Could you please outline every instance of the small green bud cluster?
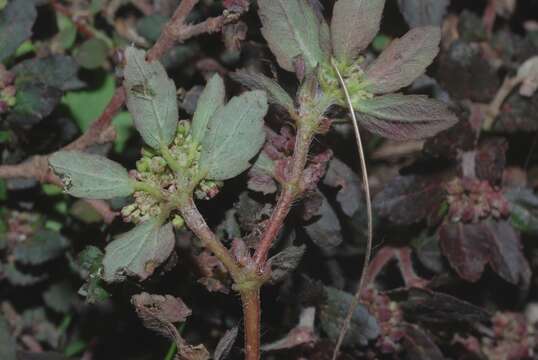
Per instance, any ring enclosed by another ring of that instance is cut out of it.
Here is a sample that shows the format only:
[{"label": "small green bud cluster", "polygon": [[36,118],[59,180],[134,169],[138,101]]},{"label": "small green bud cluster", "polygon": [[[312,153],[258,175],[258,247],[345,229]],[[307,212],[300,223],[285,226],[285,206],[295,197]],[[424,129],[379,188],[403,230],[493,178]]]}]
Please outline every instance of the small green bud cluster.
[{"label": "small green bud cluster", "polygon": [[[373,94],[366,90],[367,83],[365,80],[364,72],[360,65],[363,59],[359,58],[355,63],[351,64],[344,62],[338,62],[337,66],[346,82],[352,103],[354,105],[362,100],[373,98]],[[333,67],[330,63],[325,63],[320,67],[319,76],[320,85],[324,93],[335,98],[341,106],[347,106],[346,100],[343,94],[337,74]]]},{"label": "small green bud cluster", "polygon": [[[189,121],[182,120],[178,124],[176,135],[169,147],[170,154],[181,170],[177,174],[170,168],[164,156],[152,149],[143,148],[142,153],[142,158],[136,162],[136,170],[131,171],[131,176],[140,182],[147,184],[152,188],[160,190],[163,196],[159,198],[144,190],[136,191],[133,195],[134,202],[124,207],[120,212],[126,222],[139,223],[158,216],[162,213],[163,204],[173,197],[182,187],[187,186],[190,179],[195,179],[199,174],[198,162],[200,157],[200,145],[192,139]],[[210,199],[218,193],[223,183],[204,179],[199,182],[194,190],[194,195],[199,199]],[[184,221],[179,214],[173,214],[172,223],[177,229],[183,227]]]}]

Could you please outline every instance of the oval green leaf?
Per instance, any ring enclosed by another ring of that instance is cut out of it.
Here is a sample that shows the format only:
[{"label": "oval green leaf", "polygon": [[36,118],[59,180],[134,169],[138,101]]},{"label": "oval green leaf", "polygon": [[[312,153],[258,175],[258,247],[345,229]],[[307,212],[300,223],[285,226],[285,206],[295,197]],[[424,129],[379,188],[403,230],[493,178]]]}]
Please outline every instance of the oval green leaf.
[{"label": "oval green leaf", "polygon": [[296,70],[295,65],[297,58],[302,57],[305,64],[307,73],[314,69],[323,59],[323,53],[320,44],[320,22],[308,0],[258,0],[259,14],[263,26],[261,30],[280,66],[287,71],[293,72]]},{"label": "oval green leaf", "polygon": [[202,141],[200,164],[201,171],[207,172],[207,178],[214,180],[224,180],[232,178],[244,171],[250,166],[249,160],[256,155],[261,148],[265,140],[264,123],[263,119],[268,109],[266,93],[262,91],[251,91],[234,98],[225,106],[219,109],[209,121],[207,132]]},{"label": "oval green leaf", "polygon": [[219,107],[224,106],[225,96],[225,87],[222,78],[216,73],[209,81],[200,96],[198,100],[195,112],[193,116],[192,125],[192,131],[193,141],[200,142],[205,135],[209,121]]},{"label": "oval green leaf", "polygon": [[360,52],[366,48],[372,41],[379,30],[380,22],[386,0],[338,0],[335,4],[333,10],[333,15],[331,23],[331,32],[332,44],[335,55],[338,59],[345,60],[352,60],[356,58]]},{"label": "oval green leaf", "polygon": [[102,156],[90,154],[78,151],[61,151],[53,154],[49,159],[49,163],[53,170],[62,180],[64,184],[64,190],[69,194],[76,197],[92,199],[110,199],[116,197],[128,196],[134,192],[133,180],[129,178],[127,171],[124,167],[117,163]]},{"label": "oval green leaf", "polygon": [[119,236],[105,248],[105,255],[103,260],[104,270],[104,280],[108,282],[115,282],[124,280],[126,276],[134,276],[143,281],[153,274],[154,270],[168,258],[173,250],[175,243],[175,239],[173,229],[171,224],[162,225],[158,219],[152,219],[138,225],[130,231]]},{"label": "oval green leaf", "polygon": [[146,144],[156,149],[170,144],[175,135],[178,119],[178,112],[175,83],[168,77],[163,65],[157,61],[149,63],[145,60],[146,52],[129,46],[125,51],[127,63],[124,72],[125,79],[124,86],[127,97],[127,106],[134,119],[135,126],[140,133]]}]

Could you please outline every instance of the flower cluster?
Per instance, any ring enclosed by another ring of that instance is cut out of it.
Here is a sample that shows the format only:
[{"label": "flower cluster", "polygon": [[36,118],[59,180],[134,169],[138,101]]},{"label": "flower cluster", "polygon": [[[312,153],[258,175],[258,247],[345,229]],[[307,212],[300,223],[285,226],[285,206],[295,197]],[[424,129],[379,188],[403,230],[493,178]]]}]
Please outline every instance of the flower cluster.
[{"label": "flower cluster", "polygon": [[529,358],[534,358],[535,353],[535,349],[538,344],[538,335],[534,327],[527,322],[522,314],[507,312],[498,312],[492,317],[493,331],[493,337],[489,337],[485,336],[480,339],[473,336],[466,337],[456,336],[454,342],[463,345],[466,350],[481,357],[484,356],[489,359],[504,359],[511,360]]},{"label": "flower cluster", "polygon": [[16,102],[15,94],[16,96],[16,89],[14,84],[15,76],[14,74],[6,70],[6,68],[0,63],[0,114],[7,112],[9,108],[13,107]]},{"label": "flower cluster", "polygon": [[[131,177],[156,189],[160,190],[163,198],[158,198],[149,192],[142,190],[136,191],[133,195],[133,202],[122,209],[121,214],[126,222],[131,222],[136,224],[160,215],[162,210],[162,204],[175,195],[179,187],[189,185],[183,183],[184,179],[192,179],[198,172],[198,162],[200,155],[200,145],[193,140],[190,131],[190,122],[182,120],[178,124],[175,138],[169,147],[170,154],[174,160],[181,168],[181,176],[177,176],[169,166],[163,155],[145,147],[142,151],[142,158],[136,162],[136,169],[130,172]],[[194,194],[199,199],[210,199],[217,195],[223,183],[207,180],[202,180],[195,189]],[[178,215],[174,215],[172,222],[178,228],[183,226],[183,219]]]},{"label": "flower cluster", "polygon": [[448,193],[447,199],[449,206],[449,219],[453,222],[459,222],[474,223],[491,216],[496,219],[505,217],[509,215],[509,204],[501,191],[493,188],[488,181],[468,178],[456,178],[446,184],[445,188]]},{"label": "flower cluster", "polygon": [[397,353],[401,351],[400,341],[405,333],[400,326],[403,321],[403,315],[401,310],[396,302],[390,300],[388,296],[374,289],[370,288],[364,291],[361,297],[368,308],[369,312],[376,318],[379,324],[381,332],[376,342],[376,347],[384,354],[388,354]]},{"label": "flower cluster", "polygon": [[[344,62],[337,63],[338,68],[346,82],[347,87],[351,98],[352,104],[356,104],[362,100],[373,98],[373,95],[365,89],[368,83],[365,80],[365,74],[360,65],[363,61],[363,58],[359,58],[355,63],[351,64]],[[320,68],[319,76],[320,86],[325,94],[339,100],[339,105],[347,107],[347,104],[345,100],[342,96],[341,86],[336,72],[330,63],[324,63]]]}]

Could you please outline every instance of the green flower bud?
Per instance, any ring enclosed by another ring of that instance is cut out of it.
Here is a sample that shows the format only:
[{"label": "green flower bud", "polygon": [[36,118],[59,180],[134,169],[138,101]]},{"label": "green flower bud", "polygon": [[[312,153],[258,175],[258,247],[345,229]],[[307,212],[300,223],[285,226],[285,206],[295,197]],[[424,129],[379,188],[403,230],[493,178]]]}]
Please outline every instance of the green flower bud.
[{"label": "green flower bud", "polygon": [[150,161],[151,160],[146,157],[144,157],[136,162],[136,167],[139,172],[148,172],[150,169],[150,165],[151,165]]},{"label": "green flower bud", "polygon": [[160,174],[160,173],[164,172],[165,169],[167,164],[164,158],[157,156],[159,157],[154,157],[150,160],[149,167],[151,171],[151,172]]},{"label": "green flower bud", "polygon": [[172,221],[172,223],[173,227],[179,230],[179,229],[183,228],[185,223],[183,218],[179,215],[175,215]]}]

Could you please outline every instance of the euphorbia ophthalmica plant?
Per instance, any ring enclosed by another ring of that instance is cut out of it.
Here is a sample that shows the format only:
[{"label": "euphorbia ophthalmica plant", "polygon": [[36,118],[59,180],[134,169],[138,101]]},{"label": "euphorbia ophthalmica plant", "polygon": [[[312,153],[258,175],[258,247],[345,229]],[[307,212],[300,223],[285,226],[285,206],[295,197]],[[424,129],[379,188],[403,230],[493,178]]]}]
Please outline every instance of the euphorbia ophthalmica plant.
[{"label": "euphorbia ophthalmica plant", "polygon": [[[249,70],[238,70],[230,77],[251,90],[227,100],[224,79],[217,74],[211,77],[199,97],[193,117],[189,120],[179,120],[175,85],[157,59],[149,62],[145,51],[132,46],[125,48],[124,87],[128,109],[145,144],[135,169],[128,171],[119,164],[102,156],[76,151],[59,151],[48,160],[54,172],[61,177],[66,192],[76,197],[95,199],[126,197],[132,200],[120,210],[124,220],[133,224],[132,229],[119,236],[106,247],[103,262],[102,280],[112,283],[131,278],[146,280],[168,259],[175,246],[174,230],[188,229],[196,235],[202,246],[218,258],[231,278],[243,304],[245,344],[245,359],[260,359],[260,330],[263,319],[260,308],[260,288],[271,279],[270,250],[292,206],[318,185],[309,151],[315,138],[331,131],[332,115],[346,113],[353,124],[359,149],[368,211],[369,239],[364,263],[368,262],[372,240],[372,218],[367,174],[359,131],[361,127],[379,136],[397,140],[421,139],[432,136],[456,123],[456,118],[443,102],[423,96],[398,93],[424,73],[439,51],[440,29],[432,26],[414,28],[402,37],[394,40],[374,61],[363,55],[378,32],[385,0],[339,0],[335,2],[330,25],[324,18],[315,0],[259,0],[257,4],[262,26],[261,31],[279,66],[297,76],[298,92],[292,96],[272,78]],[[239,176],[255,163],[263,162],[267,173],[276,181],[279,190],[276,203],[263,226],[248,243],[238,238],[228,248],[209,226],[196,203],[209,201],[219,193],[226,191],[226,181]],[[260,152],[266,140],[265,121],[269,106],[274,107],[293,125],[295,141],[291,156],[278,160],[270,159]],[[364,285],[365,265],[355,298],[350,308],[334,353],[335,358]]]}]

